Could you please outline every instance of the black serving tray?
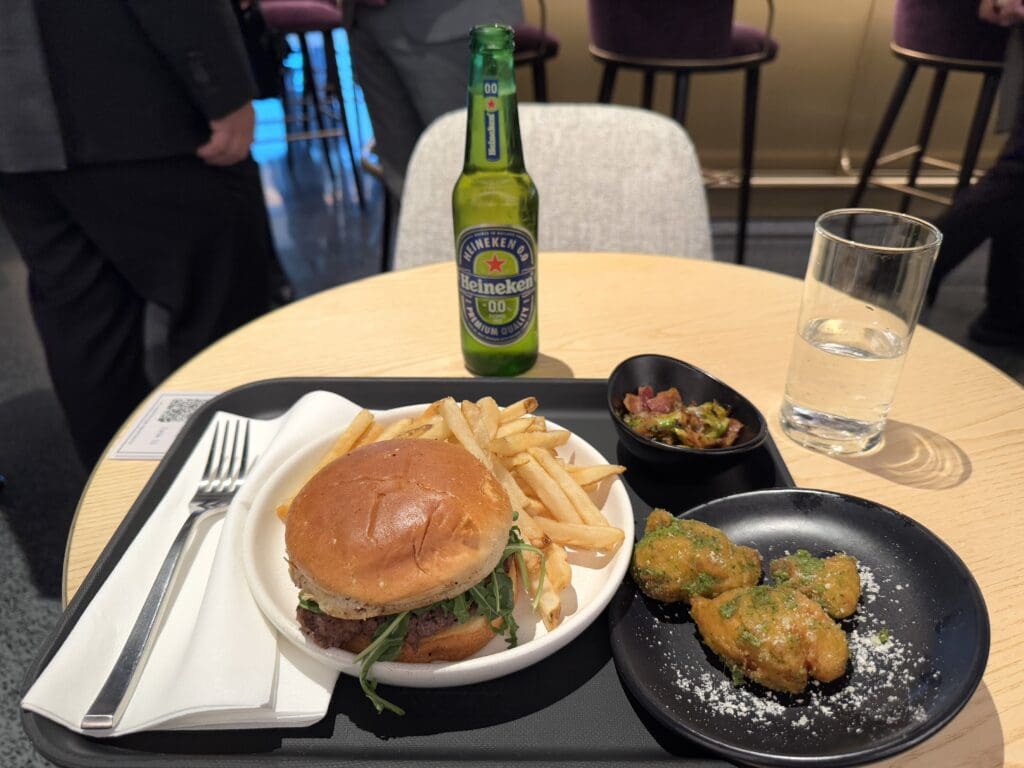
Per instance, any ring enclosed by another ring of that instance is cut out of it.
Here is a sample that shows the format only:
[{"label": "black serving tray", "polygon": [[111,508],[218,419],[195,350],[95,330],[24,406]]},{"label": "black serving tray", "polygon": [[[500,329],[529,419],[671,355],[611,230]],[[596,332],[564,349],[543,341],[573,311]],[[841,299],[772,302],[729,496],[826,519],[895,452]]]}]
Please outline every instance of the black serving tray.
[{"label": "black serving tray", "polygon": [[[607,621],[600,617],[569,646],[524,671],[489,682],[455,688],[390,690],[382,685],[383,696],[403,702],[407,716],[377,715],[367,703],[354,677],[340,676],[327,716],[317,725],[300,729],[151,732],[104,740],[82,737],[34,713],[22,712],[23,727],[41,754],[62,766],[108,768],[120,766],[356,766],[410,764],[418,766],[535,764],[591,767],[595,761],[634,766],[677,764],[692,766],[728,765],[654,721],[627,693],[613,663]],[[432,401],[448,395],[465,400],[492,394],[502,405],[532,394],[540,400],[540,412],[587,440],[610,461],[627,465],[625,478],[639,533],[652,506],[662,506],[676,513],[723,495],[772,487],[795,485],[771,438],[742,463],[716,475],[642,466],[620,446],[607,409],[605,380],[345,378],[291,378],[256,382],[229,391],[211,400],[190,419],[113,536],[29,670],[21,692],[25,692],[62,643],[97,590],[161,499],[216,410],[224,410],[254,418],[271,418],[287,410],[302,394],[319,389],[335,392],[371,409]]]}]

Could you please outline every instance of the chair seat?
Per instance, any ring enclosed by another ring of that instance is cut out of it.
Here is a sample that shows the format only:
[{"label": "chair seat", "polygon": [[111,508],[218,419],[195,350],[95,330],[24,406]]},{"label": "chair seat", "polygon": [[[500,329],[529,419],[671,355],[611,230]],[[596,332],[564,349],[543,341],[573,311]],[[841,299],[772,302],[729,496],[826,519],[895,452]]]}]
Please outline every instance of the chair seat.
[{"label": "chair seat", "polygon": [[536,26],[529,24],[515,25],[515,58],[520,59],[551,58],[557,55],[560,45],[560,39]]},{"label": "chair seat", "polygon": [[259,6],[268,25],[282,33],[301,33],[335,29],[342,26],[343,16],[337,6],[327,0],[263,0]]},{"label": "chair seat", "polygon": [[779,46],[775,39],[767,36],[763,29],[740,23],[735,23],[732,28],[732,34],[730,44],[730,57],[748,56],[762,52],[766,53],[768,58],[774,58],[778,51]]},{"label": "chair seat", "polygon": [[893,42],[908,53],[918,53],[923,58],[933,57],[983,63],[1002,63],[1009,33],[1007,29],[978,19],[978,0],[898,0],[894,15]]}]

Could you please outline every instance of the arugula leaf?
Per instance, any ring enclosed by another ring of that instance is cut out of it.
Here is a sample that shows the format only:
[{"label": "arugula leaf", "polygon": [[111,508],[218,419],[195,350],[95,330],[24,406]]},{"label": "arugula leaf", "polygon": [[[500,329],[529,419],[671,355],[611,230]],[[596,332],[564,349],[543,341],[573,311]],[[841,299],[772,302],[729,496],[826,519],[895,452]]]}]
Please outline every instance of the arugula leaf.
[{"label": "arugula leaf", "polygon": [[361,664],[359,677],[361,689],[374,705],[379,715],[386,709],[399,715],[404,715],[404,710],[380,696],[376,692],[377,682],[369,676],[370,668],[378,661],[388,661],[397,658],[400,653],[408,631],[410,611],[404,611],[394,616],[379,626],[371,643],[355,657],[355,661]]},{"label": "arugula leaf", "polygon": [[465,593],[456,596],[452,601],[452,612],[458,622],[464,623],[470,620],[470,606]]},{"label": "arugula leaf", "polygon": [[322,614],[323,612],[316,601],[309,597],[303,594],[300,594],[299,601],[299,605],[303,608],[313,613]]}]

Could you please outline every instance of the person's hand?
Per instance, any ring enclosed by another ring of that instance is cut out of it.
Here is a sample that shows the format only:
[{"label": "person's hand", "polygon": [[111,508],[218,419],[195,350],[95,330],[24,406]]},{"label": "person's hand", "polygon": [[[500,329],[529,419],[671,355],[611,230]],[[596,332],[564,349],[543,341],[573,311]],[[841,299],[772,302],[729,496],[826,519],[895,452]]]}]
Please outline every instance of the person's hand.
[{"label": "person's hand", "polygon": [[196,154],[208,164],[220,166],[232,165],[239,162],[247,157],[254,135],[255,113],[251,102],[221,118],[210,122],[211,135],[208,141],[197,149]]},{"label": "person's hand", "polygon": [[991,23],[1007,27],[1024,21],[1024,0],[981,0],[978,12],[980,18]]}]

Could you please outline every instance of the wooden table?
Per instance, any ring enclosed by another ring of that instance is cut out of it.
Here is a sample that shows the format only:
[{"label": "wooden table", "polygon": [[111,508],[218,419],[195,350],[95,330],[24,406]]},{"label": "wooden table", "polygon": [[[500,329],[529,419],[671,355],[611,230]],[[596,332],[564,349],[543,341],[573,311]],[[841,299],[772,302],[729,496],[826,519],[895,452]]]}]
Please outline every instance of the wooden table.
[{"label": "wooden table", "polygon": [[[887,763],[902,766],[982,768],[1024,764],[1024,572],[1024,516],[1017,507],[1024,492],[1024,388],[971,353],[920,327],[911,347],[882,450],[869,457],[845,459],[827,457],[799,447],[780,432],[777,416],[794,334],[802,283],[789,277],[729,264],[650,256],[584,254],[541,254],[539,308],[542,357],[528,377],[606,377],[618,361],[638,352],[658,352],[681,358],[716,374],[747,395],[766,415],[773,435],[798,485],[868,497],[912,516],[948,542],[972,570],[984,594],[992,622],[991,654],[984,680],[963,712],[935,738]],[[218,391],[263,378],[283,376],[466,376],[458,343],[456,284],[452,263],[378,276],[329,290],[265,316],[215,344],[173,374],[160,388],[172,391]],[[98,465],[81,500],[69,538],[65,567],[65,594],[70,599],[157,463],[104,460]]]}]

